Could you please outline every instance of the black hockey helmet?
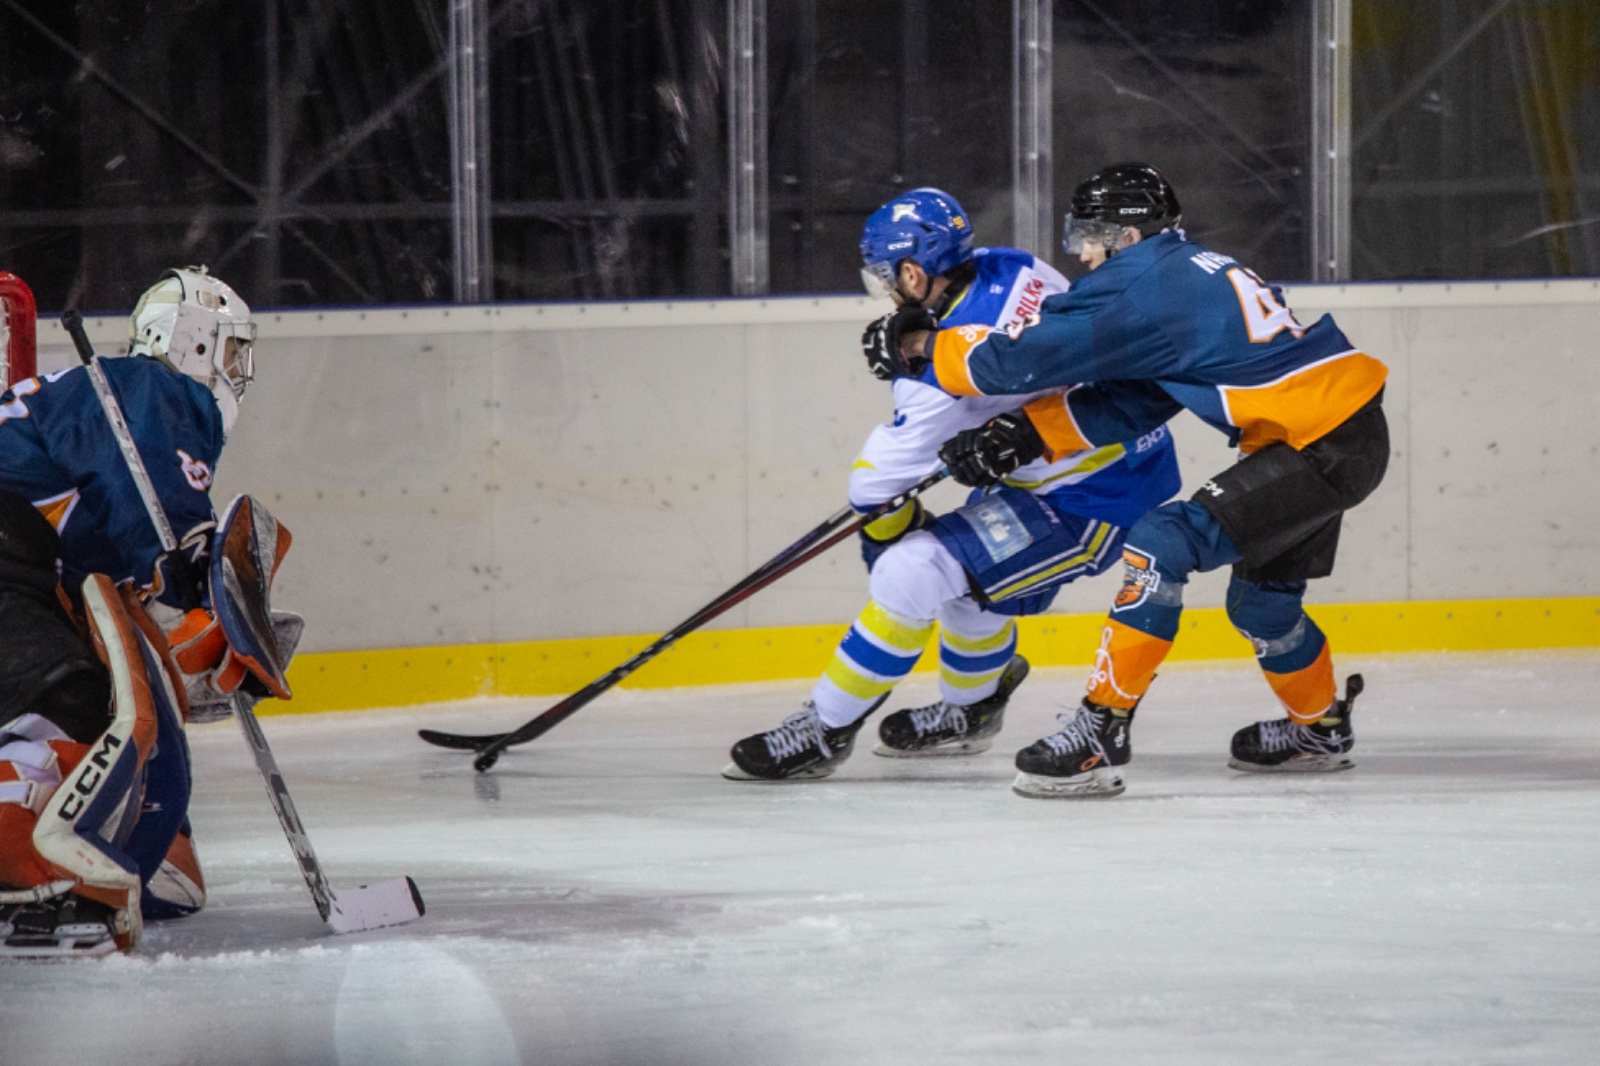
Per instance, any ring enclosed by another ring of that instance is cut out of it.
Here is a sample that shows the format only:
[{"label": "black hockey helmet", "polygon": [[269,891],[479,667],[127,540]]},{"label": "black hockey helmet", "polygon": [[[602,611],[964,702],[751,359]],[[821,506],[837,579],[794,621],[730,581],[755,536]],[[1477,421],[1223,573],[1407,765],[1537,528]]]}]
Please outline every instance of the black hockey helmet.
[{"label": "black hockey helmet", "polygon": [[1070,213],[1066,216],[1063,243],[1068,253],[1077,254],[1087,238],[1104,243],[1109,251],[1115,251],[1119,243],[1115,238],[1124,227],[1134,227],[1144,237],[1181,224],[1181,207],[1173,187],[1154,167],[1140,163],[1122,163],[1105,167],[1077,186],[1072,197]]}]

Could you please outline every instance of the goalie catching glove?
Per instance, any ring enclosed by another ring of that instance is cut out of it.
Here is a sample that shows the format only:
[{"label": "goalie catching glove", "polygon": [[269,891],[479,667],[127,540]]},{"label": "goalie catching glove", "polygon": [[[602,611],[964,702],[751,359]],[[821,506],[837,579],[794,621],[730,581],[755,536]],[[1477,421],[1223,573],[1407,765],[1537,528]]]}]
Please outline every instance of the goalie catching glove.
[{"label": "goalie catching glove", "polygon": [[939,455],[957,481],[970,487],[986,487],[998,483],[1007,475],[1044,455],[1046,450],[1044,442],[1025,413],[1019,410],[1003,414],[976,429],[962,431],[941,447]]},{"label": "goalie catching glove", "polygon": [[868,326],[862,337],[863,354],[872,373],[881,380],[889,381],[896,377],[915,376],[926,367],[928,360],[920,355],[907,357],[902,348],[904,337],[911,332],[936,331],[939,327],[937,318],[928,310],[918,308],[898,310],[885,315]]},{"label": "goalie catching glove", "polygon": [[217,697],[231,696],[245,679],[247,672],[245,665],[234,656],[226,637],[214,615],[202,608],[194,608],[187,613],[168,636],[174,659],[183,673],[191,704],[211,702]]}]

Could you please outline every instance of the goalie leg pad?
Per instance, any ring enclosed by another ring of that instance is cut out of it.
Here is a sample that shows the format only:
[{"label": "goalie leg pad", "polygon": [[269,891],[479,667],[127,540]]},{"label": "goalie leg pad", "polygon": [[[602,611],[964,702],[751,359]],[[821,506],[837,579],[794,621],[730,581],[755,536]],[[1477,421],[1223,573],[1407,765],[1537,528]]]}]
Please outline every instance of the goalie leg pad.
[{"label": "goalie leg pad", "polygon": [[143,930],[139,911],[140,873],[137,862],[124,850],[139,817],[145,767],[156,746],[161,714],[176,715],[176,699],[160,659],[129,614],[111,580],[94,574],[83,583],[84,603],[95,645],[111,673],[113,718],[109,729],[92,743],[43,807],[32,835],[33,846],[45,863],[76,882],[75,893],[113,908],[117,946],[125,950],[136,946]]},{"label": "goalie leg pad", "polygon": [[146,881],[141,902],[142,915],[146,921],[161,921],[187,917],[202,909],[206,900],[204,880],[193,842],[190,827],[187,820],[172,841],[170,847],[152,876]]}]

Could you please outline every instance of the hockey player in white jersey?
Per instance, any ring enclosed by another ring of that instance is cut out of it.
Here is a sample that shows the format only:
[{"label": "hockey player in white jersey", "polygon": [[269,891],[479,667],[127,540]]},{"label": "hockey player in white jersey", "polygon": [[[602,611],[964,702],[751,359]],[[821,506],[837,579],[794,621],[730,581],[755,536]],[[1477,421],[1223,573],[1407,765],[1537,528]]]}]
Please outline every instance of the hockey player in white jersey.
[{"label": "hockey player in white jersey", "polygon": [[[861,726],[917,662],[937,624],[940,635],[940,700],[928,706],[900,710],[882,720],[876,753],[897,758],[979,753],[991,747],[1009,697],[1029,671],[1017,649],[1016,616],[1043,612],[1065,582],[1101,572],[1119,560],[1126,527],[1178,491],[1180,480],[1170,437],[1164,428],[1141,439],[1086,451],[1048,455],[1019,469],[993,490],[974,494],[966,506],[936,519],[917,500],[868,526],[862,535],[871,596],[801,710],[772,730],[736,742],[724,775],[735,780],[794,780],[827,777],[848,757]],[[885,355],[899,347],[897,333],[909,328],[1016,327],[1036,313],[1046,296],[1067,290],[1066,278],[1027,252],[1005,248],[975,248],[968,216],[949,193],[922,187],[895,198],[868,218],[862,236],[863,278],[869,292],[921,312],[919,316],[887,315],[867,328],[862,344],[871,370],[894,390],[894,420],[873,430],[850,473],[849,500],[864,513],[940,469],[939,447],[958,433],[1015,411],[1019,398],[957,398],[942,390],[926,366],[898,375]],[[1032,398],[1026,405],[1034,420],[1068,417],[1060,392]]]}]

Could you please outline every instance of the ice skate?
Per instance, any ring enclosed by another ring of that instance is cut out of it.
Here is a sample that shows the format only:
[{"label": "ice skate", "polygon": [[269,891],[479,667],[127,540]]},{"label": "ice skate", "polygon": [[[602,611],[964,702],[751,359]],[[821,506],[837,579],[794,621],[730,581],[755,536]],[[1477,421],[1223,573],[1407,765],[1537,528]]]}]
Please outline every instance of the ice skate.
[{"label": "ice skate", "polygon": [[1071,719],[1064,713],[1057,716],[1063,728],[1018,752],[1015,763],[1019,771],[1012,791],[1027,798],[1107,798],[1121,794],[1125,789],[1124,768],[1131,758],[1130,731],[1133,711],[1122,714],[1085,700]]},{"label": "ice skate", "polygon": [[1354,743],[1350,717],[1354,700],[1365,687],[1360,674],[1347,678],[1345,698],[1336,702],[1327,716],[1310,725],[1302,725],[1287,718],[1256,723],[1237,732],[1232,739],[1229,767],[1246,772],[1334,772],[1354,766],[1350,753]]},{"label": "ice skate", "polygon": [[823,724],[813,704],[808,700],[802,710],[787,717],[777,729],[744,738],[733,746],[730,753],[732,761],[721,773],[730,780],[773,781],[817,779],[829,776],[850,756],[857,732],[881,703],[881,699],[859,719],[845,727],[831,728]]},{"label": "ice skate", "polygon": [[115,913],[111,907],[76,895],[68,894],[41,901],[0,906],[0,957],[53,957],[106,955],[118,950],[113,926]]},{"label": "ice skate", "polygon": [[935,757],[974,754],[989,750],[1003,723],[1003,713],[1011,695],[1029,673],[1029,664],[1021,655],[1014,655],[1000,677],[996,691],[984,699],[968,706],[953,705],[942,700],[925,707],[899,710],[880,723],[879,741],[874,750],[876,755],[898,758]]}]

